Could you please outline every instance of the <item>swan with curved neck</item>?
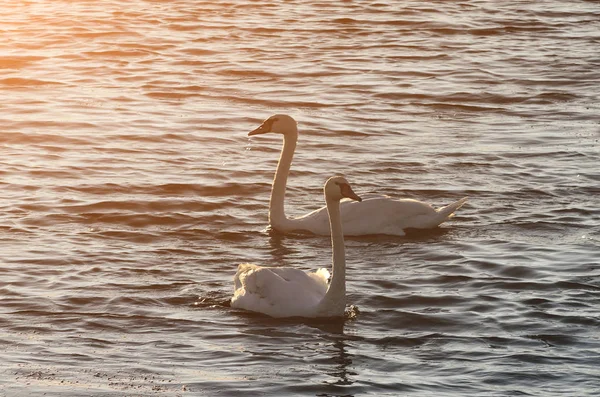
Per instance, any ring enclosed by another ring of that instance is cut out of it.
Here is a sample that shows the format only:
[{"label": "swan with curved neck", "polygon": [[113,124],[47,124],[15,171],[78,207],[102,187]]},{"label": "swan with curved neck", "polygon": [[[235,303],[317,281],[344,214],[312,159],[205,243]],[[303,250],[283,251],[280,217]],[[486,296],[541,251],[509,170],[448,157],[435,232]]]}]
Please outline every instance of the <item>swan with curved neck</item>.
[{"label": "swan with curved neck", "polygon": [[[467,201],[466,197],[446,206],[436,209],[429,204],[420,201],[409,199],[393,199],[386,196],[366,199],[361,202],[341,202],[341,211],[345,236],[352,236],[384,234],[401,236],[405,235],[405,230],[410,228],[421,229],[433,228],[450,219],[459,208]],[[269,208],[269,223],[272,228],[281,232],[306,231],[319,235],[329,235],[329,225],[326,207],[320,208],[304,216],[296,218],[289,218],[285,215],[284,202],[287,181],[298,138],[298,130],[296,121],[290,115],[278,114],[268,118],[257,128],[247,135],[252,136],[270,133],[278,133],[283,135],[283,146],[277,167],[272,187]]]},{"label": "swan with curved neck", "polygon": [[296,268],[282,267],[263,267],[252,264],[240,264],[234,279],[234,295],[231,301],[231,307],[263,313],[273,317],[338,317],[344,315],[346,303],[346,293],[345,278],[346,270],[344,241],[340,211],[340,200],[345,197],[361,202],[361,198],[355,194],[346,180],[342,177],[332,177],[325,183],[324,192],[327,210],[329,214],[332,249],[332,276],[328,286],[329,272],[323,268],[315,272],[305,272]]}]

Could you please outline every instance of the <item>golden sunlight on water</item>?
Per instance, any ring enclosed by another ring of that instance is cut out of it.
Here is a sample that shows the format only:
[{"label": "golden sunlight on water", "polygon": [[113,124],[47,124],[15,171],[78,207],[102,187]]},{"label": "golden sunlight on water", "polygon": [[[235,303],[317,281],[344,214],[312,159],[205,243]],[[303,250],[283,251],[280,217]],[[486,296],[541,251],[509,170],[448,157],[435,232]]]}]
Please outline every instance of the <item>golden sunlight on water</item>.
[{"label": "golden sunlight on water", "polygon": [[[260,395],[351,396],[443,395],[448,396],[565,395],[594,396],[599,388],[600,219],[599,160],[600,5],[591,1],[511,2],[507,3],[387,1],[168,1],[6,0],[0,3],[0,314],[0,396]],[[347,313],[344,319],[277,319],[230,307],[237,264],[246,262],[311,271],[332,266],[329,237],[267,230],[271,184],[282,145],[282,135],[246,136],[272,114],[289,114],[298,121],[299,137],[287,184],[284,209],[290,218],[324,206],[323,185],[328,176],[344,175],[359,196],[386,195],[423,201],[439,207],[469,196],[454,218],[431,230],[409,230],[406,236],[376,235],[345,238]]]}]

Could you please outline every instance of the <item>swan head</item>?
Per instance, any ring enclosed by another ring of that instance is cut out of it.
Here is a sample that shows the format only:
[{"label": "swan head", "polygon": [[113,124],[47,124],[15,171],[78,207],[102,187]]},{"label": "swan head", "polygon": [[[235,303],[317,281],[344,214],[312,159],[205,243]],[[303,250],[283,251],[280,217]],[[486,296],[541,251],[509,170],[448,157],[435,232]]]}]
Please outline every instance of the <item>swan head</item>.
[{"label": "swan head", "polygon": [[277,114],[272,116],[267,119],[258,127],[252,131],[248,133],[248,136],[251,136],[269,133],[279,133],[285,135],[289,134],[293,134],[297,135],[298,131],[297,128],[297,124],[293,117],[283,114]]},{"label": "swan head", "polygon": [[326,200],[336,200],[338,201],[344,198],[349,198],[356,201],[363,201],[356,193],[354,193],[350,185],[344,177],[339,176],[335,176],[328,179],[325,184],[324,189],[325,196]]}]

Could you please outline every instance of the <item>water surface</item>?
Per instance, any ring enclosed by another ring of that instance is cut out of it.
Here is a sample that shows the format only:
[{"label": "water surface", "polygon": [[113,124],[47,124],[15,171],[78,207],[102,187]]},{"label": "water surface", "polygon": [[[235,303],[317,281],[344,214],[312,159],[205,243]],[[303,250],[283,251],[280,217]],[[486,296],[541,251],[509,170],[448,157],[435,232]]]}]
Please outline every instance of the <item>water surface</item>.
[{"label": "water surface", "polygon": [[[600,174],[600,5],[592,1],[497,2],[465,1],[352,1],[132,1],[4,0],[0,6],[0,323],[0,396],[274,395],[341,396],[443,395],[448,396],[593,396],[600,387]],[[288,113],[298,120],[301,134],[289,181],[287,214],[297,216],[323,205],[322,186],[328,176],[344,173],[359,195],[375,193],[419,199],[440,206],[469,195],[455,219],[437,229],[400,238],[381,236],[347,239],[348,299],[357,314],[343,321],[276,320],[228,308],[238,262],[293,266],[308,270],[330,265],[330,242],[326,238],[303,235],[283,236],[266,230],[269,191],[281,144],[279,135],[248,139],[246,134],[273,113]]]}]

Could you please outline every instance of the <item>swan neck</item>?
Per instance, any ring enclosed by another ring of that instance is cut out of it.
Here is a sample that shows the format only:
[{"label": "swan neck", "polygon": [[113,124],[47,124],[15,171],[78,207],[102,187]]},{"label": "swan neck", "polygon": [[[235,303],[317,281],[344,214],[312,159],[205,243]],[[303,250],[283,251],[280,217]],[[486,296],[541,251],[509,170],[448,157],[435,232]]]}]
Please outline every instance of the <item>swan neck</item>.
[{"label": "swan neck", "polygon": [[271,226],[277,229],[287,222],[287,218],[285,214],[284,203],[287,181],[297,142],[297,130],[296,133],[283,134],[283,145],[272,187],[269,211],[269,222]]},{"label": "swan neck", "polygon": [[327,311],[332,315],[343,316],[346,303],[346,292],[345,279],[346,273],[345,252],[345,248],[340,211],[340,204],[338,200],[327,200],[327,208],[329,215],[332,246],[332,276],[329,287],[322,301],[322,310]]}]

